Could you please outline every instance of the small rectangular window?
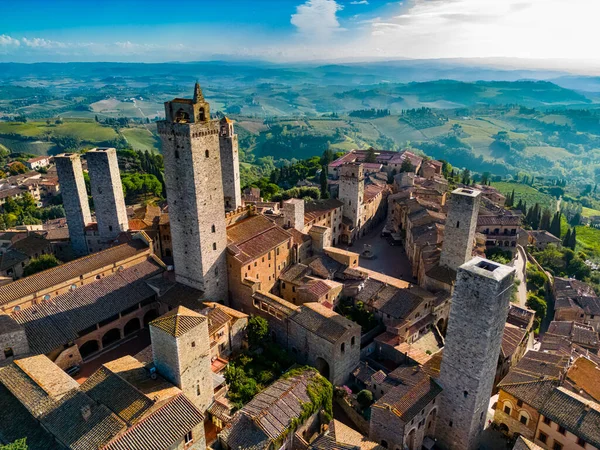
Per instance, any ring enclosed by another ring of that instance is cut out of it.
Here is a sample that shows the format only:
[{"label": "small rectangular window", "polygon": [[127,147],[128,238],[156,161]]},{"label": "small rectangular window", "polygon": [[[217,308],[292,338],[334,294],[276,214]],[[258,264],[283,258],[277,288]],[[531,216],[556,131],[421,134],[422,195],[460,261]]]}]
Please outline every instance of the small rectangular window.
[{"label": "small rectangular window", "polygon": [[186,445],[191,443],[193,440],[193,436],[192,431],[189,431],[189,432],[185,434],[184,441]]},{"label": "small rectangular window", "polygon": [[567,434],[566,433],[566,429],[561,425],[559,425],[558,428],[558,432],[563,435]]},{"label": "small rectangular window", "polygon": [[541,432],[539,432],[538,439],[541,442],[545,444],[547,441],[547,435],[545,433]]}]

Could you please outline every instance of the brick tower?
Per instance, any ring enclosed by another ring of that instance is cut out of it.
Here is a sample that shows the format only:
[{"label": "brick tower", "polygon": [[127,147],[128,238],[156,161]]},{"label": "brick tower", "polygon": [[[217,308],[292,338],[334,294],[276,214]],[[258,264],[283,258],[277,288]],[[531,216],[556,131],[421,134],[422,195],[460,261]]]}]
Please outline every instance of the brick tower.
[{"label": "brick tower", "polygon": [[181,389],[186,396],[204,413],[213,401],[213,378],[211,369],[210,344],[208,325],[208,319],[204,316],[184,307],[180,306],[149,323],[154,364],[159,374]]},{"label": "brick tower", "polygon": [[225,249],[227,245],[223,185],[221,174],[220,145],[220,124],[218,120],[210,120],[209,105],[203,98],[200,88],[197,83],[193,99],[176,99],[165,103],[166,118],[157,125],[162,144],[173,250],[173,256],[177,281],[203,291],[205,297],[213,301],[226,301],[228,287]]},{"label": "brick tower", "polygon": [[344,203],[343,210],[343,216],[350,219],[354,228],[360,228],[362,225],[363,202],[364,198],[364,170],[362,164],[356,163],[346,163],[340,167],[340,178],[338,199]]},{"label": "brick tower", "polygon": [[223,184],[225,209],[228,211],[235,210],[242,205],[239,167],[238,138],[237,134],[234,134],[234,129],[232,121],[226,117],[223,117],[220,122],[220,131],[219,135],[220,147],[221,165]]},{"label": "brick tower", "polygon": [[451,306],[440,374],[438,381],[443,389],[438,421],[435,432],[439,447],[450,450],[474,450],[478,448],[479,439],[484,425],[494,382],[503,333],[508,313],[515,269],[477,257],[459,267]]},{"label": "brick tower", "polygon": [[100,239],[104,241],[114,240],[121,232],[127,231],[129,227],[116,151],[114,148],[96,148],[86,153],[93,201]]},{"label": "brick tower", "polygon": [[88,254],[88,249],[85,236],[85,226],[92,222],[81,162],[80,154],[61,154],[54,157],[56,165],[69,231],[70,242],[75,257],[80,257]]},{"label": "brick tower", "polygon": [[473,246],[479,210],[481,192],[477,190],[466,188],[457,188],[451,194],[448,214],[445,225],[444,238],[439,264],[455,271],[462,265],[472,258]]}]

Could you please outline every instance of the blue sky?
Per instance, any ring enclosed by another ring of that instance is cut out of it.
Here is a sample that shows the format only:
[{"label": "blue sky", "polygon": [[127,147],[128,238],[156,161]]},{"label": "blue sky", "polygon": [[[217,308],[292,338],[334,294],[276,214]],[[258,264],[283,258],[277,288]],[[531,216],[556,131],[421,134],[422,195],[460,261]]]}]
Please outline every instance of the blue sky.
[{"label": "blue sky", "polygon": [[0,61],[185,61],[224,58],[236,59],[249,58],[275,61],[354,60],[409,58],[501,57],[534,59],[547,58],[573,59],[583,63],[597,63],[600,57],[594,47],[600,39],[596,21],[600,14],[600,0],[244,0],[215,1],[211,0],[142,1],[122,0],[31,0],[24,2],[0,0]]}]

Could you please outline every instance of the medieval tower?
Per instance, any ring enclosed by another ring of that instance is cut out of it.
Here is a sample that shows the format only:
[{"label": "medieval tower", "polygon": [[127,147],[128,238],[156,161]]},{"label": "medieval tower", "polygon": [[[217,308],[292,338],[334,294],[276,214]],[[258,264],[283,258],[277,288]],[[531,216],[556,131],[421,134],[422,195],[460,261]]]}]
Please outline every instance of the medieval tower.
[{"label": "medieval tower", "polygon": [[227,245],[222,170],[220,154],[221,144],[220,123],[210,119],[209,105],[204,99],[197,83],[193,100],[178,98],[165,103],[166,120],[158,122],[158,132],[161,138],[164,161],[175,271],[177,281],[203,291],[205,297],[213,301],[226,301],[228,286],[226,260],[226,245]]},{"label": "medieval tower", "polygon": [[121,232],[127,231],[129,227],[116,151],[114,148],[97,148],[86,153],[91,188],[100,239],[104,241],[114,240]]},{"label": "medieval tower", "polygon": [[356,163],[348,163],[341,166],[340,171],[340,178],[338,199],[343,202],[343,216],[350,220],[354,228],[360,228],[362,224],[364,191],[364,170],[362,164]]},{"label": "medieval tower", "polygon": [[222,179],[223,179],[224,201],[226,211],[235,210],[242,205],[239,166],[238,141],[238,136],[234,132],[233,123],[227,117],[223,117],[220,122],[220,131],[219,135]]},{"label": "medieval tower", "polygon": [[181,389],[186,396],[204,413],[213,401],[213,377],[211,369],[210,344],[208,325],[208,319],[204,316],[184,307],[180,306],[151,322],[150,327],[151,343],[154,365],[159,374]]},{"label": "medieval tower", "polygon": [[440,374],[438,380],[443,389],[438,421],[436,427],[436,437],[441,448],[449,450],[474,450],[478,448],[479,439],[484,426],[500,352],[503,333],[508,313],[515,269],[482,258],[476,257],[460,267],[457,272],[457,279],[453,295]]},{"label": "medieval tower", "polygon": [[472,258],[473,247],[479,209],[481,192],[477,190],[465,188],[457,188],[451,194],[448,215],[445,224],[444,237],[439,265],[456,271],[462,265]]},{"label": "medieval tower", "polygon": [[88,251],[85,235],[85,226],[92,222],[80,156],[79,154],[61,154],[54,157],[58,174],[65,212],[69,229],[69,233],[70,241],[74,256],[79,257],[87,255]]}]

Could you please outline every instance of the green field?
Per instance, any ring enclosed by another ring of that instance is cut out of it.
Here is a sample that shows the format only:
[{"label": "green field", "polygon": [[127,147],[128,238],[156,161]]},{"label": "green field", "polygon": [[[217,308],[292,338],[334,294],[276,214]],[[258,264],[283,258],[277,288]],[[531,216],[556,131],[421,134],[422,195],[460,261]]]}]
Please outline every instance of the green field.
[{"label": "green field", "polygon": [[520,198],[526,203],[529,208],[537,203],[542,207],[548,208],[553,212],[556,208],[556,200],[551,196],[541,192],[530,186],[518,183],[508,182],[493,182],[492,186],[497,188],[502,193],[505,195],[511,194],[514,189],[515,193],[515,207]]},{"label": "green field", "polygon": [[11,139],[0,137],[0,148],[3,147],[7,148],[11,153],[24,153],[38,155],[45,155],[49,154],[54,147],[54,144],[51,142],[39,141],[24,141]]},{"label": "green field", "polygon": [[592,209],[593,208],[582,207],[582,216],[585,217],[600,216],[600,210]]},{"label": "green field", "polygon": [[134,150],[157,152],[159,151],[160,145],[159,139],[146,128],[124,128],[120,130],[121,133]]},{"label": "green field", "polygon": [[576,228],[578,249],[584,251],[591,257],[597,260],[600,260],[600,229],[590,227],[582,226],[577,226]]},{"label": "green field", "polygon": [[0,134],[5,134],[14,133],[25,137],[44,138],[47,136],[71,136],[86,142],[99,142],[108,141],[117,138],[117,134],[113,128],[107,127],[93,121],[66,121],[61,124],[48,123],[40,121],[23,123],[15,122],[0,122]]}]

